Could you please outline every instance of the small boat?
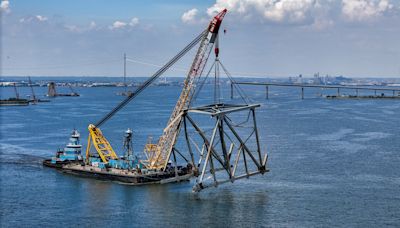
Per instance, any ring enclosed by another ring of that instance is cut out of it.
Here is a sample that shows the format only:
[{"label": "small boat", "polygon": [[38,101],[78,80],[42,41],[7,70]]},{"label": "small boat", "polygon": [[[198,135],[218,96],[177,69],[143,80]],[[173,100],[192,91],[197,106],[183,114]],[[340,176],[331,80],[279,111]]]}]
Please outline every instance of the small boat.
[{"label": "small boat", "polygon": [[8,99],[4,99],[0,100],[0,106],[25,106],[29,105],[29,100],[25,99],[17,98],[10,98]]},{"label": "small boat", "polygon": [[48,167],[60,169],[65,165],[68,164],[81,164],[84,162],[83,158],[81,154],[82,145],[80,143],[80,135],[78,131],[77,130],[73,130],[70,137],[69,142],[63,150],[59,149],[56,153],[55,157],[50,158],[52,159],[47,159],[43,161],[43,165]]},{"label": "small boat", "polygon": [[25,106],[29,105],[29,101],[28,99],[24,99],[19,97],[19,94],[17,90],[16,83],[13,83],[14,87],[14,89],[16,97],[14,97],[6,99],[1,99],[0,102],[0,106]]}]

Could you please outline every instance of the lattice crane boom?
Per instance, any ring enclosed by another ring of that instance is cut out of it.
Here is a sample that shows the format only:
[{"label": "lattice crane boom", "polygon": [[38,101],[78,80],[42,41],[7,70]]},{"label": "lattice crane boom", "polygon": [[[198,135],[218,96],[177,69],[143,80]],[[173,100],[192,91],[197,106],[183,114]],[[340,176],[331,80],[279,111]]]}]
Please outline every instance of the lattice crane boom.
[{"label": "lattice crane boom", "polygon": [[179,134],[183,110],[190,106],[192,96],[194,92],[196,79],[198,79],[201,75],[207,62],[209,55],[218,35],[218,32],[223,19],[227,11],[225,8],[211,20],[207,29],[207,33],[203,38],[187,76],[185,80],[183,89],[172,113],[166,127],[163,132],[163,134],[160,138],[156,147],[154,147],[156,151],[151,152],[152,156],[149,157],[149,161],[148,168],[161,169],[165,169],[168,163],[170,156]]}]

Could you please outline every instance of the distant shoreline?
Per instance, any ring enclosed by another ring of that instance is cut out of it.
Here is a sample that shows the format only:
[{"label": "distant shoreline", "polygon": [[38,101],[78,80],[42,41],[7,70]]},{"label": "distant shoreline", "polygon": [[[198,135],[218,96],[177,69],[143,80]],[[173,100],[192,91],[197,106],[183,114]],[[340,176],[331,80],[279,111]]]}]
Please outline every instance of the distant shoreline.
[{"label": "distant shoreline", "polygon": [[[141,85],[149,77],[127,77],[125,84],[123,77],[110,77],[104,76],[100,77],[96,76],[83,76],[79,77],[75,76],[64,77],[56,76],[51,77],[47,76],[39,76],[32,78],[32,86],[29,82],[28,77],[16,76],[0,77],[0,87],[26,87],[30,86],[39,87],[47,87],[50,82],[54,82],[57,87],[128,87],[136,87]],[[278,78],[273,78],[237,77],[233,80],[240,82],[277,83],[279,83],[302,85],[330,85],[351,86],[400,87],[400,78],[351,78],[340,76],[325,76],[321,77],[317,76],[311,77],[300,77]],[[182,86],[184,82],[184,77],[161,77],[153,83],[152,86]],[[218,81],[218,85],[231,85],[230,80],[226,77],[221,77]],[[204,84],[215,84],[214,77],[208,77]],[[199,80],[204,80],[204,76]]]},{"label": "distant shoreline", "polygon": [[[51,76],[29,75],[11,75],[3,76],[2,74],[1,78],[25,78],[29,77],[38,78],[72,78],[70,77],[77,78],[123,78],[123,76],[93,76],[95,75],[89,76],[79,76],[75,75],[67,76],[69,75],[63,76]],[[253,79],[275,79],[279,80],[282,79],[286,79],[294,76],[253,76],[255,75],[247,76],[242,76],[244,75],[238,76],[234,75],[233,74],[234,78]],[[355,79],[399,79],[400,81],[400,75],[398,76],[346,76],[344,77]],[[150,75],[148,76],[126,76],[126,78],[146,78],[150,77]],[[165,76],[165,77],[170,78],[186,78],[186,74],[181,76]],[[307,76],[303,78],[312,78],[312,76]],[[226,76],[225,75],[221,75],[221,77],[225,78]],[[164,78],[164,76],[160,77]]]}]

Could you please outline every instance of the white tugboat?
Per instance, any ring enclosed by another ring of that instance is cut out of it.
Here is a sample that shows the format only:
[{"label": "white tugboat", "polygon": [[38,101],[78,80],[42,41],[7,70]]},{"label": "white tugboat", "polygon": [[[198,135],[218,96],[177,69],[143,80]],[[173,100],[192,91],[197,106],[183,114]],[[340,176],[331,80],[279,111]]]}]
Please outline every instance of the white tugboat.
[{"label": "white tugboat", "polygon": [[56,156],[51,158],[52,159],[47,159],[43,161],[43,165],[54,168],[62,168],[63,165],[72,163],[79,164],[83,162],[83,158],[81,154],[82,145],[80,143],[80,135],[78,131],[74,129],[71,134],[69,141],[69,142],[63,150],[60,150],[60,149],[56,152]]}]

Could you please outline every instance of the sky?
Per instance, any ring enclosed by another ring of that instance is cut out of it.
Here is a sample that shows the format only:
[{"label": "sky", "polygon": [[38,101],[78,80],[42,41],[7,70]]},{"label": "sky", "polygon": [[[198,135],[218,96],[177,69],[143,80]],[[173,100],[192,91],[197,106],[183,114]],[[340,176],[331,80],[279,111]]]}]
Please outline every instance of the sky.
[{"label": "sky", "polygon": [[[213,15],[226,7],[228,12],[221,27],[227,31],[220,35],[220,60],[233,76],[270,77],[311,76],[318,71],[322,75],[357,77],[400,77],[400,0],[203,0],[151,0],[83,0],[1,0],[0,10],[1,14],[1,59],[0,76],[123,76],[123,56],[125,52],[128,57],[127,75],[131,77],[140,76],[149,76],[176,54],[201,32],[206,27]],[[184,76],[194,57],[194,49],[165,74],[169,76]]]}]

